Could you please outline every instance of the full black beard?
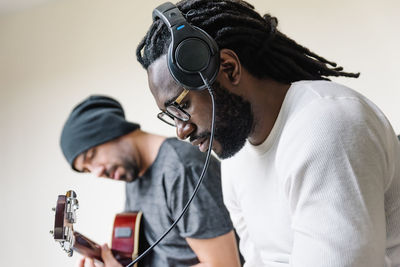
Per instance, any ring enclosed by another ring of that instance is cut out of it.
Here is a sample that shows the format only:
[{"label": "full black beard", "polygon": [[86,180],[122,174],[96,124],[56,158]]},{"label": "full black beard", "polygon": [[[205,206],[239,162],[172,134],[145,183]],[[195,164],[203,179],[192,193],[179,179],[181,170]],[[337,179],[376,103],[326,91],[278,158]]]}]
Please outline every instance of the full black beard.
[{"label": "full black beard", "polygon": [[222,87],[219,83],[215,82],[213,86],[215,98],[216,115],[215,126],[215,139],[220,143],[222,150],[217,154],[221,159],[225,159],[231,157],[241,150],[245,143],[248,136],[251,132],[253,128],[254,117],[250,103],[241,96],[231,93],[227,89]]}]

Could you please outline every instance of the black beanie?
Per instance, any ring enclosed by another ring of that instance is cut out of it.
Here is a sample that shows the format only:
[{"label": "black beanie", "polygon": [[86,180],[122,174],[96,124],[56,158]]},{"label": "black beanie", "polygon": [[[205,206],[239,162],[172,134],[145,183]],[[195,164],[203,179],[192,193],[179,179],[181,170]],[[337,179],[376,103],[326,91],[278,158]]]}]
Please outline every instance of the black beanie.
[{"label": "black beanie", "polygon": [[87,150],[91,148],[122,136],[140,128],[139,124],[132,123],[125,120],[124,110],[119,102],[109,97],[98,95],[92,95],[87,98],[77,105],[72,111],[63,128],[60,141],[62,151],[65,157],[74,170],[73,163],[76,157]]}]

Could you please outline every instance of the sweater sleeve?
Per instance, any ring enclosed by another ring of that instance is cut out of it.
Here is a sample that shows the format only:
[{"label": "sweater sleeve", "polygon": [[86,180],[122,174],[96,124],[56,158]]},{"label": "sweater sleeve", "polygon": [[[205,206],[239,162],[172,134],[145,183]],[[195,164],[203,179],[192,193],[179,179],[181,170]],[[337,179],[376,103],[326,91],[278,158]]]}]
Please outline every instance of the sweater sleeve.
[{"label": "sweater sleeve", "polygon": [[386,234],[385,226],[384,197],[385,185],[389,178],[387,156],[385,149],[385,128],[380,117],[362,102],[353,98],[333,99],[322,98],[314,101],[297,114],[288,124],[282,135],[277,155],[277,169],[284,182],[284,188],[290,208],[294,235],[293,249],[291,257],[291,266],[311,266],[315,267],[346,266],[359,267],[384,265]]}]

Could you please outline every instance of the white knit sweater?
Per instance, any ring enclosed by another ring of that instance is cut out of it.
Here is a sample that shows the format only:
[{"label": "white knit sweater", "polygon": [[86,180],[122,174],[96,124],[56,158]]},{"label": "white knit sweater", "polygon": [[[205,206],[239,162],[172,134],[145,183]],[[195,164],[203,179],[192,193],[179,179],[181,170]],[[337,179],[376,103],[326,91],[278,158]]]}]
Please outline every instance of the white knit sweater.
[{"label": "white knit sweater", "polygon": [[235,156],[222,162],[222,176],[224,200],[241,240],[240,249],[246,261],[246,267],[280,266],[325,267],[339,267],[350,266],[355,267],[400,266],[400,146],[391,126],[380,110],[366,98],[350,89],[336,83],[323,81],[303,81],[292,84],[286,96],[277,120],[268,138],[260,146],[254,146],[249,143]]}]

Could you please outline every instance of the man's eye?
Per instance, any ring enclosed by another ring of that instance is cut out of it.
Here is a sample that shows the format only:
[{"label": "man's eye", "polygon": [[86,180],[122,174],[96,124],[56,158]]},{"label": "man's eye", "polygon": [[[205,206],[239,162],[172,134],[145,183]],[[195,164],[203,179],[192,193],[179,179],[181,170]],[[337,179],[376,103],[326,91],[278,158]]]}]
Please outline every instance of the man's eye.
[{"label": "man's eye", "polygon": [[90,158],[91,159],[93,159],[95,157],[96,153],[96,148],[93,148],[92,151]]},{"label": "man's eye", "polygon": [[183,109],[187,109],[191,106],[190,105],[189,101],[187,101],[183,103],[182,102],[181,107]]},{"label": "man's eye", "polygon": [[87,152],[85,156],[85,160],[91,159],[92,155],[92,149],[91,149],[88,151]]},{"label": "man's eye", "polygon": [[88,151],[87,152],[86,156],[86,160],[92,160],[94,157],[96,153],[96,150],[97,149],[93,148]]}]

